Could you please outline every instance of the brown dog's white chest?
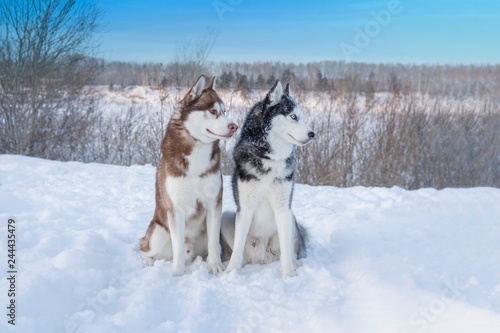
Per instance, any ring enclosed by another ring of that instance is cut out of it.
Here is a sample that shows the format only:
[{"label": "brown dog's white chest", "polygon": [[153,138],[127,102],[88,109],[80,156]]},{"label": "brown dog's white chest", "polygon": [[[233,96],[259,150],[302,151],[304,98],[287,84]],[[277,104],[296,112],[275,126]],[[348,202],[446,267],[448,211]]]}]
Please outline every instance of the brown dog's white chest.
[{"label": "brown dog's white chest", "polygon": [[176,210],[182,210],[185,214],[186,218],[196,213],[197,203],[200,202],[205,207],[211,205],[215,205],[217,196],[218,193],[222,184],[220,174],[213,174],[202,178],[189,176],[183,177],[167,177],[165,184],[165,188]]},{"label": "brown dog's white chest", "polygon": [[198,143],[193,146],[192,153],[185,158],[188,160],[188,167],[186,171],[186,176],[190,176],[199,177],[204,174],[208,172],[218,161],[214,158],[213,153],[214,148],[212,143],[208,144]]},{"label": "brown dog's white chest", "polygon": [[[218,163],[217,159],[213,158],[213,144],[198,144],[193,147],[192,153],[185,158],[188,160],[188,166],[184,176],[178,177],[171,177],[167,176],[165,183],[166,190],[175,208],[183,209],[188,217],[195,212],[198,201],[205,206],[213,203],[220,189],[221,183],[220,170],[212,170]],[[208,173],[210,170],[215,172]]]}]

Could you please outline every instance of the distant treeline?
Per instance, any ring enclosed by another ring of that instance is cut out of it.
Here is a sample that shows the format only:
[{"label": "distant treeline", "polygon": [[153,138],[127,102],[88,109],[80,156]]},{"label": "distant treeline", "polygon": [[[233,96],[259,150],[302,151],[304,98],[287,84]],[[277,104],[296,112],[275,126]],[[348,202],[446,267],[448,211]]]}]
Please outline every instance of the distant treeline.
[{"label": "distant treeline", "polygon": [[418,93],[436,96],[441,95],[460,99],[470,97],[488,97],[500,103],[500,64],[494,65],[417,65],[350,63],[341,61],[324,61],[304,64],[274,62],[234,63],[219,62],[205,63],[201,69],[199,64],[174,62],[166,64],[152,63],[112,62],[102,62],[102,71],[97,80],[97,84],[112,86],[116,85],[177,86],[188,86],[200,73],[218,75],[218,86],[224,89],[247,92],[254,89],[267,89],[277,79],[292,83],[295,90],[337,93],[355,92],[369,94],[380,92],[403,93]]}]

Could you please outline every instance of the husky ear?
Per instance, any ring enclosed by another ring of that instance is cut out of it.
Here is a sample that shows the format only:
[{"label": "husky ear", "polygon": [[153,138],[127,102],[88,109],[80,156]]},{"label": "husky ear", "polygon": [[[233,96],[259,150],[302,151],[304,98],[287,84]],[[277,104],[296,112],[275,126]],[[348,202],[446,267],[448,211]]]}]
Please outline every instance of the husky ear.
[{"label": "husky ear", "polygon": [[290,85],[291,84],[287,83],[284,90],[284,94],[290,96]]},{"label": "husky ear", "polygon": [[199,97],[204,89],[205,87],[206,81],[205,83],[205,78],[202,74],[191,88],[184,99],[185,100],[190,101],[195,99]]},{"label": "husky ear", "polygon": [[210,89],[215,90],[216,82],[216,76],[213,76],[210,82],[207,87],[207,89]]},{"label": "husky ear", "polygon": [[283,88],[281,83],[280,80],[276,80],[275,84],[272,87],[266,96],[266,104],[269,104],[269,106],[272,106],[278,103],[281,99],[283,95]]}]

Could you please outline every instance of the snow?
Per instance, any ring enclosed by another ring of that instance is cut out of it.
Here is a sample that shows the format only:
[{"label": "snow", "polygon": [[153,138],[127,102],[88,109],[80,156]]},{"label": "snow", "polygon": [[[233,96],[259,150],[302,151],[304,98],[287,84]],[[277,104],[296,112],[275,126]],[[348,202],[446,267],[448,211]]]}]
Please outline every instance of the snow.
[{"label": "snow", "polygon": [[[122,87],[118,86],[111,90],[106,86],[89,86],[88,88],[95,98],[95,109],[107,116],[122,114],[131,107],[138,113],[145,115],[154,110],[160,110],[162,106],[160,100],[164,98],[163,105],[164,111],[173,112],[176,108],[176,104],[187,94],[188,88],[182,87],[169,87],[162,89],[149,86],[130,86]],[[343,114],[348,106],[345,99],[339,98],[334,98],[325,92],[295,92],[292,86],[292,94],[294,98],[305,112],[305,115],[330,113]],[[450,111],[481,110],[484,106],[484,100],[470,97],[462,99],[445,99],[427,95],[416,94],[405,97],[412,98],[412,102],[418,110],[428,110],[432,112],[436,103],[440,102],[443,108]],[[231,90],[217,89],[217,93],[224,102],[230,114],[239,118],[245,118],[250,106],[258,102],[268,93],[268,89],[262,90],[253,90],[246,94]],[[373,107],[378,112],[387,112],[387,106],[383,103],[391,98],[391,93],[375,93],[376,102]],[[364,96],[356,96],[356,110],[365,110],[366,101]],[[404,95],[400,103],[407,103]]]},{"label": "snow", "polygon": [[[268,265],[247,265],[240,271],[217,277],[209,274],[206,263],[198,258],[182,277],[171,277],[172,262],[157,261],[153,267],[144,267],[136,246],[144,234],[154,209],[154,185],[155,169],[151,166],[123,167],[72,162],[57,162],[12,155],[0,155],[0,221],[2,276],[0,284],[2,307],[6,313],[8,283],[6,241],[8,217],[17,221],[17,311],[16,326],[9,325],[4,313],[0,325],[0,332],[383,332],[499,332],[500,325],[500,189],[486,188],[405,191],[400,188],[340,188],[297,185],[293,205],[294,214],[310,231],[310,244],[297,277],[281,281],[279,262]],[[229,177],[224,177],[224,209],[234,209]]]}]

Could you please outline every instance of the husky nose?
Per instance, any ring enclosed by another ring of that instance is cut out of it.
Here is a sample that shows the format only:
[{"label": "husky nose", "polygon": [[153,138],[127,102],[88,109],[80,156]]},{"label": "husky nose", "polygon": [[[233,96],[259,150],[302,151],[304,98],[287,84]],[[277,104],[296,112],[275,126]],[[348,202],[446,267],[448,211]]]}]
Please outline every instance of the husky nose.
[{"label": "husky nose", "polygon": [[313,139],[315,136],[315,132],[312,131],[308,133],[308,137],[311,139]]},{"label": "husky nose", "polygon": [[238,124],[237,126],[235,123],[231,123],[228,125],[228,129],[232,132],[236,132],[238,128]]}]

